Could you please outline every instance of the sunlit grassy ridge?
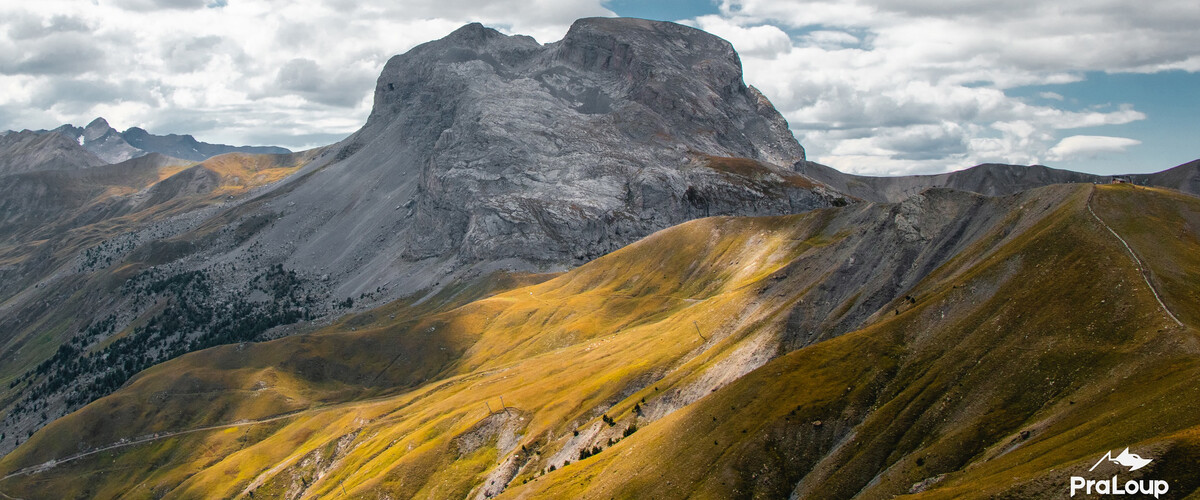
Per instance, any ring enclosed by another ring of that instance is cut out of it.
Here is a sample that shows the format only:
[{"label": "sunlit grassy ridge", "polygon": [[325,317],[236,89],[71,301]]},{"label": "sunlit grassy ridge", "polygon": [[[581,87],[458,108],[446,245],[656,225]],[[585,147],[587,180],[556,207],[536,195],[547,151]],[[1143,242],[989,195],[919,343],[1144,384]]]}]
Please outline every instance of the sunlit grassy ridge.
[{"label": "sunlit grassy ridge", "polygon": [[[469,304],[454,310],[380,328],[306,336],[244,347],[240,357],[235,346],[188,355],[179,361],[192,369],[166,364],[144,373],[126,389],[79,412],[80,421],[97,421],[117,408],[145,408],[136,399],[140,393],[164,394],[163,402],[152,407],[160,416],[127,415],[129,419],[154,421],[153,429],[207,425],[263,416],[250,401],[274,404],[275,413],[292,410],[282,401],[311,404],[313,400],[290,388],[283,376],[251,398],[242,393],[265,379],[261,370],[274,366],[312,381],[312,386],[335,394],[342,383],[370,386],[381,376],[391,386],[403,385],[402,378],[426,380],[422,365],[444,366],[440,385],[406,393],[385,403],[357,406],[352,410],[366,412],[375,432],[429,446],[440,441],[442,448],[486,414],[485,401],[497,408],[501,399],[531,420],[521,425],[522,435],[561,432],[569,419],[583,426],[590,418],[577,413],[616,399],[617,393],[636,387],[636,380],[648,371],[664,372],[704,343],[697,327],[712,337],[725,317],[737,318],[750,289],[737,290],[744,280],[757,280],[787,260],[787,248],[803,246],[784,238],[778,220],[765,219],[748,226],[734,219],[711,219],[677,229],[695,234],[687,238],[697,254],[712,256],[700,262],[663,252],[661,247],[680,234],[655,237],[610,257],[621,273],[603,265],[588,265],[564,277]],[[424,476],[424,461],[434,459],[437,470],[446,459],[445,450],[429,455],[394,446],[378,436],[370,442],[385,445],[379,452],[344,458],[342,471],[362,480],[377,479],[376,468]],[[50,439],[73,426],[64,421],[39,434],[44,440],[29,446],[48,458],[70,452]],[[195,396],[179,397],[181,385],[196,394],[211,394],[211,387],[226,387],[224,403],[205,399],[181,412],[170,404],[195,400]],[[120,438],[104,426],[70,434],[88,439],[94,447]],[[308,451],[276,443],[282,434],[255,445],[256,450],[273,449],[283,453],[279,460]],[[682,322],[671,309],[701,308],[713,315]],[[725,337],[697,363],[737,345],[742,335]],[[456,488],[471,488],[488,461],[453,482]],[[628,367],[615,362],[614,353],[638,352],[640,359]],[[703,285],[692,279],[684,290],[674,290],[687,273],[708,277]],[[213,467],[191,478],[208,488],[221,483],[220,479],[202,479]],[[307,415],[299,415],[287,429],[312,425]],[[420,412],[395,414],[395,406],[414,405]],[[735,257],[748,259],[744,266],[728,266],[726,260]],[[662,332],[663,328],[684,331],[684,339]],[[443,355],[456,360],[451,364],[433,361]],[[427,485],[414,481],[414,495]],[[435,389],[437,399],[420,396]],[[668,288],[663,281],[666,276],[675,284]],[[317,434],[329,440],[340,435]],[[356,360],[343,366],[337,360]],[[167,380],[168,387],[153,385]]]},{"label": "sunlit grassy ridge", "polygon": [[[1141,476],[1171,479],[1177,492],[1187,493],[1198,485],[1193,473],[1172,463],[1195,463],[1200,389],[1195,331],[1176,328],[1161,314],[1117,244],[1109,243],[1076,201],[988,257],[958,281],[926,283],[918,306],[895,318],[779,358],[707,398],[668,417],[607,454],[505,494],[580,498],[783,495],[795,493],[812,498],[883,497],[904,493],[921,480],[949,474],[927,494],[937,497],[986,496],[1009,491],[1022,496],[1061,497],[1070,473],[1080,474],[1108,449],[1137,445],[1162,449],[1164,466]],[[1105,189],[1096,201],[1101,207],[1123,196],[1154,198],[1158,194]]]},{"label": "sunlit grassy ridge", "polygon": [[[787,217],[705,219],[673,227],[556,278],[524,286],[514,281],[453,290],[435,306],[407,301],[352,317],[316,334],[206,350],[146,370],[122,390],[46,427],[0,463],[0,474],[152,432],[197,431],[106,451],[0,482],[0,491],[20,497],[234,497],[275,498],[369,496],[451,498],[475,495],[564,498],[781,497],[793,493],[812,498],[877,497],[908,493],[916,482],[941,476],[924,494],[938,496],[1016,494],[1061,496],[1066,474],[1112,447],[1152,446],[1166,454],[1144,473],[1173,480],[1177,492],[1196,488],[1174,463],[1195,463],[1200,416],[1195,331],[1166,320],[1123,248],[1085,210],[1092,186],[1059,186],[997,200],[929,192],[924,216],[911,207],[860,205]],[[1161,277],[1166,303],[1186,302],[1192,289],[1183,283],[1195,254],[1195,200],[1153,191],[1102,187],[1092,205],[1118,231],[1135,216],[1120,204],[1147,206],[1190,239],[1148,231],[1130,236],[1132,243]],[[889,270],[905,287],[859,285],[857,291],[832,291],[857,265]],[[872,247],[893,249],[916,259],[892,269],[889,255],[863,263]],[[805,320],[811,314],[870,320],[833,319]],[[936,249],[919,254],[921,237]],[[957,217],[970,217],[975,225],[956,226]],[[919,224],[916,237],[900,220]],[[1182,244],[1155,246],[1169,236]]]}]

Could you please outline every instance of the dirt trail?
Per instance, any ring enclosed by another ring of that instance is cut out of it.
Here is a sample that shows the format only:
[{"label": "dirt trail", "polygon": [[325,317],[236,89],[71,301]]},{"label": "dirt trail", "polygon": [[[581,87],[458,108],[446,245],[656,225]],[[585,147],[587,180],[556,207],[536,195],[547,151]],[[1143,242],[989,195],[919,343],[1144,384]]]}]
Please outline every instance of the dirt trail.
[{"label": "dirt trail", "polygon": [[[241,420],[229,423],[171,432],[164,432],[148,435],[125,441],[121,441],[83,452],[20,469],[0,478],[1,482],[17,476],[40,473],[50,470],[61,464],[110,450],[137,445],[181,435],[218,430],[234,427],[258,425],[317,412],[334,410],[343,407],[367,404],[393,399],[403,395],[389,394],[358,400],[348,401],[331,405],[311,407],[256,420]],[[492,369],[481,373],[462,376],[451,377],[431,385],[438,388],[449,383],[458,383],[492,374],[504,369]],[[4,494],[0,491],[0,496],[11,498]]]},{"label": "dirt trail", "polygon": [[[4,481],[16,476],[40,473],[52,469],[58,465],[103,452],[119,448],[137,445],[181,435],[222,429],[243,426],[257,425],[294,417],[313,410],[307,409],[257,420],[245,420],[231,423],[172,432],[158,433],[126,441],[115,443],[59,459],[53,459],[44,463],[23,468],[4,476],[0,481]],[[0,495],[7,496],[0,492]]]},{"label": "dirt trail", "polygon": [[1167,316],[1181,327],[1185,326],[1169,309],[1162,300],[1158,292],[1152,283],[1150,278],[1151,272],[1148,267],[1143,265],[1130,245],[1111,227],[1104,222],[1096,213],[1092,208],[1091,203],[1095,193],[1096,188],[1094,186],[1087,202],[1087,208],[1090,214],[1118,240],[1126,249],[1134,262],[1145,282],[1160,306]]}]

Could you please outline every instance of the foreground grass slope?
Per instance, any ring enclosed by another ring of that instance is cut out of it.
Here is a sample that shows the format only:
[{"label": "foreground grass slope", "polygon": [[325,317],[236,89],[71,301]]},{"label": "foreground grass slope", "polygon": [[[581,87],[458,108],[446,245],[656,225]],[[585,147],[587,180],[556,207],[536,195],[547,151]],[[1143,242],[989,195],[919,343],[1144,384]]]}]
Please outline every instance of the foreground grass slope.
[{"label": "foreground grass slope", "polygon": [[[1190,326],[1195,313],[1198,200],[1162,191],[1090,185],[1056,186],[997,199],[938,189],[896,205],[857,205],[787,217],[703,219],[669,229],[554,279],[491,284],[486,290],[456,290],[466,299],[514,286],[511,290],[468,302],[398,303],[346,320],[316,334],[204,350],[146,370],[121,390],[47,426],[0,462],[0,491],[21,498],[383,497],[520,497],[880,497],[913,492],[937,497],[1004,495],[1061,496],[1066,478],[1108,450],[1127,445],[1159,459],[1143,474],[1172,481],[1174,495],[1197,488],[1183,464],[1196,463],[1200,419],[1196,330],[1178,326],[1165,315],[1124,247],[1089,214],[1088,205],[1130,240],[1167,305]],[[1147,215],[1173,233],[1134,230]]]}]

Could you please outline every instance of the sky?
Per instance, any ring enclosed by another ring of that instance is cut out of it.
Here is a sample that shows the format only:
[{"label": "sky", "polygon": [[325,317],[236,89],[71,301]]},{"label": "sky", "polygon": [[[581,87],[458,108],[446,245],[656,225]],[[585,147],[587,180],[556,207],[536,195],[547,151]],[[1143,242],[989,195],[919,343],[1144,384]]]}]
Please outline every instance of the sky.
[{"label": "sky", "polygon": [[207,142],[285,146],[296,150],[334,143],[360,128],[369,113],[374,82],[387,59],[475,20],[510,34],[528,34],[545,44],[559,40],[577,17],[618,15],[673,21],[706,30],[731,42],[741,55],[747,83],[760,89],[782,113],[810,159],[858,175],[897,175],[947,172],[985,163],[1037,164],[1102,174],[1154,172],[1200,158],[1200,11],[1196,0],[955,0],[276,0],[41,0],[0,4],[0,129],[49,129],[68,122],[81,126],[102,115],[118,130],[138,126],[156,134],[187,133]]}]

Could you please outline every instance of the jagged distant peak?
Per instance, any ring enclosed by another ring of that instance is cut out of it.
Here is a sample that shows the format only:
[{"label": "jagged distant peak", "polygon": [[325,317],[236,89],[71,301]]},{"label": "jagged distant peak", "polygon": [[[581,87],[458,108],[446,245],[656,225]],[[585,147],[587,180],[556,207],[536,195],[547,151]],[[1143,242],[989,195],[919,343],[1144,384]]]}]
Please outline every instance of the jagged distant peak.
[{"label": "jagged distant peak", "polygon": [[117,163],[153,152],[159,153],[172,157],[193,161],[202,161],[217,155],[233,152],[257,154],[286,154],[292,152],[285,148],[270,146],[234,146],[222,144],[212,144],[199,141],[189,134],[178,134],[156,135],[136,126],[130,127],[123,132],[116,129],[103,117],[97,117],[81,128],[71,124],[66,124],[49,131],[43,130],[39,133],[54,132],[76,141],[86,149],[108,163]]},{"label": "jagged distant peak", "polygon": [[111,129],[111,127],[105,118],[101,117],[97,117],[86,125],[84,129]]}]

